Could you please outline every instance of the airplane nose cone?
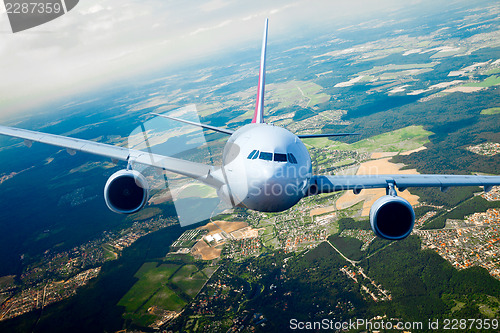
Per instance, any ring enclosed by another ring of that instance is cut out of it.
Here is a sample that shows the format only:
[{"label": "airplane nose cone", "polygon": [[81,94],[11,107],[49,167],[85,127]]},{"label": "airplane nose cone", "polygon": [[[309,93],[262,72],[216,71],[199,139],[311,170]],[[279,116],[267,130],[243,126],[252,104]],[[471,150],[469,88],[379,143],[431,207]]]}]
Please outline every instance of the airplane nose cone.
[{"label": "airplane nose cone", "polygon": [[254,170],[252,170],[253,175],[253,179],[259,180],[262,182],[266,182],[270,180],[274,177],[275,177],[275,170],[276,169],[267,167],[265,168],[258,168]]},{"label": "airplane nose cone", "polygon": [[293,180],[291,179],[281,172],[276,168],[261,168],[255,172],[250,185],[254,187],[257,187],[266,193],[271,193],[271,190],[277,191],[281,189],[279,188],[285,186]]},{"label": "airplane nose cone", "polygon": [[244,204],[249,208],[261,211],[277,212],[285,210],[291,207],[301,199],[303,195],[301,188],[301,182],[298,178],[287,175],[276,168],[272,169],[260,169],[258,176],[254,177],[250,183],[249,181],[249,192]]}]

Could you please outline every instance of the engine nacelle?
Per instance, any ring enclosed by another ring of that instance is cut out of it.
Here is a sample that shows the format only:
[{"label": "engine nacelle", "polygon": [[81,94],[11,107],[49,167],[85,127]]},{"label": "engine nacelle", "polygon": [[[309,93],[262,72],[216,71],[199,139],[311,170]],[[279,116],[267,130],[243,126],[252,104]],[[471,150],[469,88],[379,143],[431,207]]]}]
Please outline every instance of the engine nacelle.
[{"label": "engine nacelle", "polygon": [[413,229],[415,218],[414,210],[409,202],[401,197],[389,195],[386,195],[376,200],[372,206],[369,213],[371,227],[376,235],[382,238],[390,240],[400,240],[408,236]]},{"label": "engine nacelle", "polygon": [[111,176],[106,183],[104,190],[104,195],[105,201],[109,209],[114,212],[124,214],[130,214],[139,211],[146,203],[149,197],[149,186],[147,181],[141,173],[135,170],[120,170]]}]

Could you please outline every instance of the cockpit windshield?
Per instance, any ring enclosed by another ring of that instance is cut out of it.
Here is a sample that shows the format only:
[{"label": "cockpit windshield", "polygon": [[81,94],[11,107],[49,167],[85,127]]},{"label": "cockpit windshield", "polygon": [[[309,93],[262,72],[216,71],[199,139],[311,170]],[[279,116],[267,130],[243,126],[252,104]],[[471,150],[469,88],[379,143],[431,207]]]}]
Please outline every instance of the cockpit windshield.
[{"label": "cockpit windshield", "polygon": [[297,161],[295,157],[292,153],[274,153],[274,154],[270,152],[261,152],[258,150],[254,150],[248,155],[247,159],[256,159],[258,158],[262,160],[278,162],[289,162],[293,164],[297,164]]},{"label": "cockpit windshield", "polygon": [[260,152],[259,159],[270,161],[272,161],[273,154],[269,152]]},{"label": "cockpit windshield", "polygon": [[287,156],[286,154],[278,153],[274,153],[274,161],[279,162],[286,162],[287,160]]},{"label": "cockpit windshield", "polygon": [[248,156],[247,158],[249,159],[253,159],[257,158],[258,152],[257,150],[253,150]]}]

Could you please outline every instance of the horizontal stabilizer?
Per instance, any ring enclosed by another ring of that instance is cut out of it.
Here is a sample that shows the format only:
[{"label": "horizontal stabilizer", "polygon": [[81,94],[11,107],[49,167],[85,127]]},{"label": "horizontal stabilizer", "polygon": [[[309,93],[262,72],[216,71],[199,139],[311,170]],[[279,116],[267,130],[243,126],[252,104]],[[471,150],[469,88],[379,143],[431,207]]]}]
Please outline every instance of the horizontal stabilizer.
[{"label": "horizontal stabilizer", "polygon": [[227,129],[222,128],[208,125],[190,121],[174,117],[156,113],[150,113],[150,114],[165,118],[192,125],[215,131],[226,134],[231,135],[235,132],[234,131]]},{"label": "horizontal stabilizer", "polygon": [[297,135],[298,137],[302,139],[305,138],[312,138],[331,137],[346,136],[361,135],[361,133],[324,133],[322,134],[305,134]]}]

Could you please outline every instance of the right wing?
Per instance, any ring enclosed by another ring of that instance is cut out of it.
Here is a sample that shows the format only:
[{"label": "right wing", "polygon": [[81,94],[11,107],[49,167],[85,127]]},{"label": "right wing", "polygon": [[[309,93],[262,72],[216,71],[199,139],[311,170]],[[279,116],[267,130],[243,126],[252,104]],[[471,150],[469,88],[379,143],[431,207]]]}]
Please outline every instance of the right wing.
[{"label": "right wing", "polygon": [[28,130],[4,126],[0,126],[0,134],[23,139],[26,145],[31,147],[32,142],[39,142],[55,146],[66,148],[69,154],[73,154],[77,151],[108,157],[114,160],[119,160],[126,161],[132,164],[137,163],[159,168],[198,180],[208,185],[218,188],[225,182],[213,177],[215,168],[212,166],[171,157],[141,151],[92,141]]},{"label": "right wing", "polygon": [[432,175],[420,174],[411,175],[403,174],[396,174],[392,175],[350,175],[346,176],[336,175],[329,176],[323,175],[316,175],[311,178],[309,190],[309,195],[347,190],[352,190],[357,194],[363,189],[384,188],[388,189],[392,185],[402,191],[410,187],[440,187],[442,191],[446,191],[449,187],[456,186],[483,186],[486,192],[490,190],[492,186],[500,185],[500,176],[451,175],[442,175],[436,174]]}]

